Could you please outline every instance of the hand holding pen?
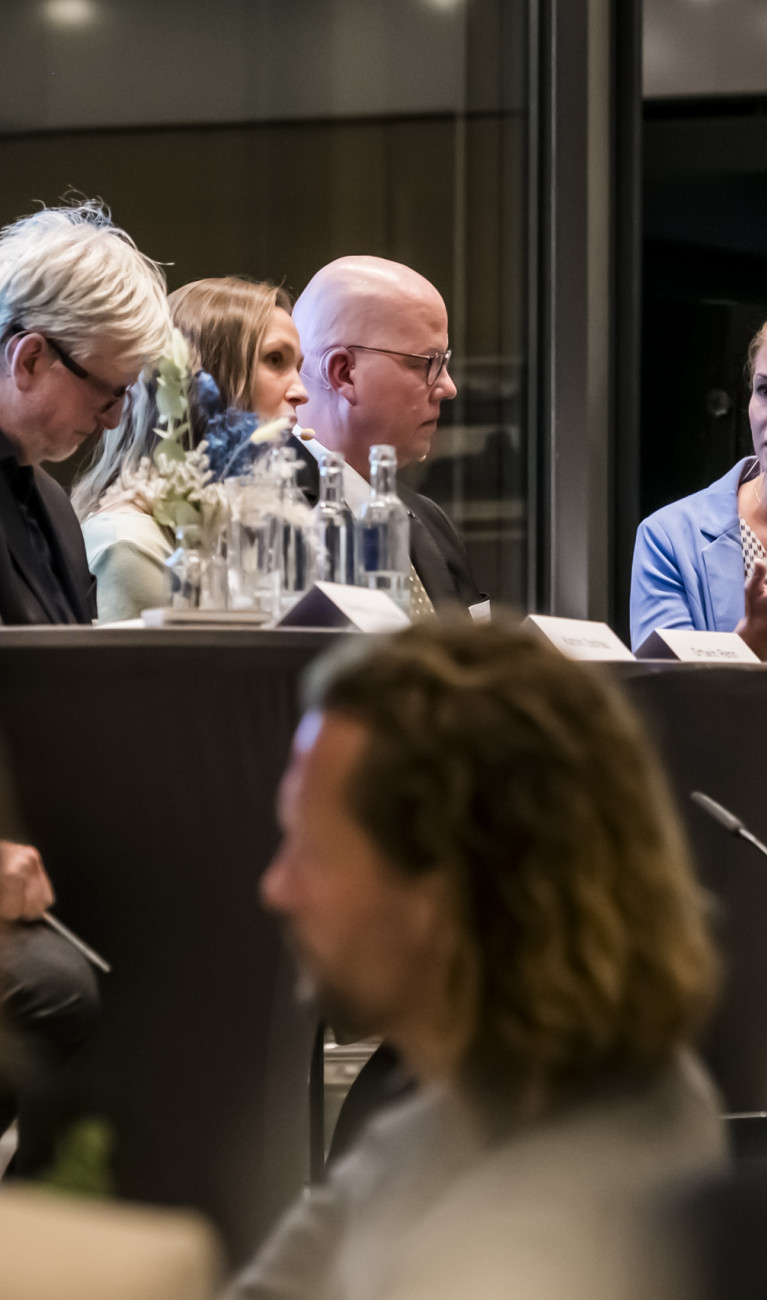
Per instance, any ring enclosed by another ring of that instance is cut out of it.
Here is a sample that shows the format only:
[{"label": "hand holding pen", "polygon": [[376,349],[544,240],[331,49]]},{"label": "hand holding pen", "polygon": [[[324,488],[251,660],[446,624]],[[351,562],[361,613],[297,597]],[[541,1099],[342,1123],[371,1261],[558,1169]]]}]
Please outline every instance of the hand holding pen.
[{"label": "hand holding pen", "polygon": [[55,900],[53,889],[38,851],[34,846],[0,840],[0,920],[11,922],[23,922],[40,921],[46,924],[71,944],[97,968],[108,973],[111,969],[108,963],[49,912]]}]

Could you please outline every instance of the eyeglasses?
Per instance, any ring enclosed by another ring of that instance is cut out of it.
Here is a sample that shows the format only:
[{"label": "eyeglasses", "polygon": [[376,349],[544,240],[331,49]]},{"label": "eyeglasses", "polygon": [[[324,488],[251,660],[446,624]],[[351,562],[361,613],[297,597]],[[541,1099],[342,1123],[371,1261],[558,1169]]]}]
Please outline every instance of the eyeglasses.
[{"label": "eyeglasses", "polygon": [[420,360],[426,362],[426,384],[430,387],[434,385],[451,359],[452,353],[451,348],[444,352],[436,351],[429,354],[414,354],[363,345],[353,345],[347,344],[346,347],[351,350],[362,350]]},{"label": "eyeglasses", "polygon": [[78,378],[91,384],[109,400],[110,405],[122,400],[125,396],[128,386],[124,385],[112,390],[108,385],[91,374],[83,367],[59,344],[49,336],[43,335],[49,346],[54,352],[65,367]]},{"label": "eyeglasses", "polygon": [[[103,381],[94,376],[77,362],[57,341],[39,331],[33,331],[40,334],[61,362],[63,366],[79,379],[89,383],[103,394],[109,405],[122,401],[128,389],[127,385],[112,389]],[[9,338],[17,334],[25,334],[31,331],[20,325],[12,325],[7,332]]]}]

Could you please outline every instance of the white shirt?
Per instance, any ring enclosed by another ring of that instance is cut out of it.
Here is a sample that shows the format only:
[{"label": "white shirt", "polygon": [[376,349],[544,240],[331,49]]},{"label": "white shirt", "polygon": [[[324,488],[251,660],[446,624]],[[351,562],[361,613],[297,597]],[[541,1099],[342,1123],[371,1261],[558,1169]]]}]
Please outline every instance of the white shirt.
[{"label": "white shirt", "polygon": [[[370,491],[370,485],[358,472],[345,462],[343,474],[344,490],[344,499],[355,518],[359,517],[363,507],[369,499]],[[329,450],[316,438],[305,440],[301,437],[303,430],[297,423],[293,430],[294,434],[319,462],[320,455]]]}]

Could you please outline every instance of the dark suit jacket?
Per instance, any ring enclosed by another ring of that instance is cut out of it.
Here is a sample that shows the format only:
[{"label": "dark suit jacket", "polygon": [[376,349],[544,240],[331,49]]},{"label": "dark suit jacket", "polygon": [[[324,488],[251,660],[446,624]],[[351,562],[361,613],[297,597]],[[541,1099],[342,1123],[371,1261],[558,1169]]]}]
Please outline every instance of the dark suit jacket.
[{"label": "dark suit jacket", "polygon": [[[459,604],[466,607],[483,599],[472,573],[463,543],[453,525],[444,512],[436,503],[399,483],[399,494],[409,513],[411,525],[410,547],[412,563],[435,607]],[[292,437],[291,445],[296,447],[297,457],[306,467],[299,479],[299,483],[310,505],[315,505],[319,494],[319,472],[317,460],[299,438]]]},{"label": "dark suit jacket", "polygon": [[[5,475],[0,472],[0,618],[4,624],[17,625],[60,623],[62,619],[44,584],[40,581],[34,546]],[[81,529],[64,490],[43,470],[34,468],[34,477],[49,524],[45,531],[56,571],[76,622],[89,624],[96,615],[95,580],[89,572]]]}]

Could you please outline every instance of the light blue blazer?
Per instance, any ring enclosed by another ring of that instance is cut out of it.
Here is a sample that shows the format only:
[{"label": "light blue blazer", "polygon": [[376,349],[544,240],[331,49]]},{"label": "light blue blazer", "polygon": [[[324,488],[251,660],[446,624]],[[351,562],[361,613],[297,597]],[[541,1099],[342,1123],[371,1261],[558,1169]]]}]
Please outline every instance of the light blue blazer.
[{"label": "light blue blazer", "polygon": [[752,456],[739,461],[726,475],[706,488],[661,508],[642,522],[637,533],[633,560],[630,604],[632,649],[638,648],[655,628],[691,628],[701,630],[732,631],[744,615],[744,570],[737,504],[738,487],[746,472],[757,464]]}]

